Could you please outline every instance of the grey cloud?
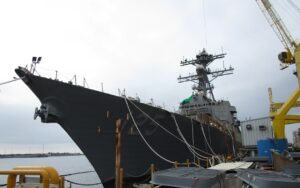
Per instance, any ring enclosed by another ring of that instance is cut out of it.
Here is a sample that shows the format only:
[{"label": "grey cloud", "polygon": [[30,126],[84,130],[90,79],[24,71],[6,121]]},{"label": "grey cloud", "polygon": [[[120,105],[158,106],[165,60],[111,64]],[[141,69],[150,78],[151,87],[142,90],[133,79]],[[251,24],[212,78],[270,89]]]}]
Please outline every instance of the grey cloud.
[{"label": "grey cloud", "polygon": [[[222,47],[228,55],[225,59],[225,65],[232,65],[235,69],[234,75],[218,79],[213,83],[216,87],[215,94],[219,99],[228,99],[237,107],[239,119],[267,116],[269,106],[267,88],[272,86],[274,97],[277,101],[284,101],[297,86],[295,79],[292,74],[293,66],[285,71],[279,71],[277,54],[284,49],[265,19],[254,0],[246,1],[225,0],[221,1],[205,1],[204,5],[199,1],[108,1],[42,1],[37,2],[33,1],[19,1],[19,6],[15,8],[15,3],[8,1],[0,1],[0,21],[4,29],[0,31],[0,39],[1,61],[0,80],[4,81],[10,79],[15,75],[13,71],[17,66],[29,64],[32,55],[43,55],[42,63],[38,66],[48,69],[40,72],[53,77],[55,69],[59,71],[59,79],[70,79],[74,74],[85,75],[90,86],[99,90],[102,81],[106,92],[117,94],[117,89],[126,88],[129,95],[134,96],[138,93],[141,99],[147,103],[152,97],[160,105],[164,104],[170,110],[177,108],[180,101],[191,94],[191,83],[177,84],[177,77],[195,71],[193,67],[180,67],[179,62],[184,57],[193,59],[198,51],[205,47],[212,53],[220,53]],[[66,134],[58,125],[43,124],[32,120],[33,110],[39,103],[34,95],[21,82],[7,86],[0,86],[0,142],[26,142],[30,143],[43,142],[47,143],[56,142],[70,142],[70,138]],[[297,24],[283,16],[289,29]],[[297,29],[290,30],[294,36],[300,36],[299,24]],[[222,67],[222,61],[217,61],[211,68]],[[202,14],[205,10],[205,20]]]}]

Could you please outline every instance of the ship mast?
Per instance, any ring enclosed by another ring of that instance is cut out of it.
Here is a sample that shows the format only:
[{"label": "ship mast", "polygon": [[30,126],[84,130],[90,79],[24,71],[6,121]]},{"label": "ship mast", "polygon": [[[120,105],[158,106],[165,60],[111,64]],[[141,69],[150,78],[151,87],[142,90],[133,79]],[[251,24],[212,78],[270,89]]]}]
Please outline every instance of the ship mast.
[{"label": "ship mast", "polygon": [[[214,101],[215,101],[215,99],[213,93],[213,88],[214,88],[210,81],[212,81],[218,77],[221,76],[232,74],[234,69],[231,66],[228,68],[223,67],[223,69],[211,71],[208,67],[214,60],[224,58],[226,54],[224,53],[216,55],[209,54],[203,49],[204,50],[197,55],[196,54],[196,59],[190,60],[184,59],[186,60],[181,61],[180,64],[182,66],[190,65],[194,65],[196,68],[196,73],[198,74],[191,74],[188,76],[183,76],[185,77],[179,76],[178,78],[178,82],[181,83],[191,81],[197,84],[193,86],[193,90]],[[209,75],[211,76],[211,80],[209,80]]]}]

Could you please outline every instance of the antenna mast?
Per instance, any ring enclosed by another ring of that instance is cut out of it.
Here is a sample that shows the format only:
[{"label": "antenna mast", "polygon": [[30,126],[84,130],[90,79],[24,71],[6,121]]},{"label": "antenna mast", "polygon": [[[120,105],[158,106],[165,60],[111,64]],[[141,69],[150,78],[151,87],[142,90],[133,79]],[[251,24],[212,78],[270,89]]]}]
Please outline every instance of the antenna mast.
[{"label": "antenna mast", "polygon": [[[230,66],[229,68],[225,68],[218,70],[211,71],[208,67],[214,60],[224,58],[226,54],[224,53],[216,55],[209,54],[203,49],[204,50],[197,55],[196,54],[196,59],[190,60],[184,59],[186,60],[181,61],[180,65],[183,66],[190,65],[194,65],[196,68],[196,73],[198,74],[191,74],[188,76],[181,77],[180,75],[178,78],[178,82],[181,83],[191,81],[197,84],[193,86],[193,90],[205,96],[206,97],[211,98],[214,102],[215,100],[213,93],[213,88],[214,88],[211,82],[212,81],[218,77],[221,76],[232,74],[234,69]],[[211,76],[211,80],[207,77],[210,75]],[[209,93],[210,97],[208,95]]]}]

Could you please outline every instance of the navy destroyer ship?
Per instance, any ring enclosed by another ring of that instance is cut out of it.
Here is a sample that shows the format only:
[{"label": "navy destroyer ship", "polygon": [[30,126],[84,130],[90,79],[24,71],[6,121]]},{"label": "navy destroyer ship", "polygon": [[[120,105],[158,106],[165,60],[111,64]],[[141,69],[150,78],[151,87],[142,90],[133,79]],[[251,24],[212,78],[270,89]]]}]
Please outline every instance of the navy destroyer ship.
[{"label": "navy destroyer ship", "polygon": [[[215,100],[211,81],[217,77],[232,73],[233,68],[212,71],[208,67],[214,60],[223,58],[226,54],[210,55],[204,50],[198,54],[194,60],[183,60],[180,65],[195,65],[197,74],[178,78],[178,82],[192,81],[196,83],[191,96],[180,103],[179,112],[171,112],[155,105],[143,103],[135,98],[127,97],[125,95],[117,96],[83,87],[71,82],[66,83],[55,79],[46,78],[35,74],[36,64],[41,60],[33,57],[33,63],[31,68],[18,67],[15,71],[41,102],[41,106],[35,110],[35,118],[39,117],[43,123],[57,123],[65,130],[86,156],[94,168],[104,185],[108,184],[115,179],[116,157],[116,144],[120,141],[121,154],[120,165],[124,170],[124,178],[133,178],[142,177],[149,173],[150,164],[154,164],[157,169],[168,169],[176,163],[183,163],[187,160],[196,165],[201,165],[230,156],[234,156],[240,142],[239,124],[237,120],[235,107],[230,105],[229,101]],[[120,120],[121,140],[116,139],[116,120]]]}]

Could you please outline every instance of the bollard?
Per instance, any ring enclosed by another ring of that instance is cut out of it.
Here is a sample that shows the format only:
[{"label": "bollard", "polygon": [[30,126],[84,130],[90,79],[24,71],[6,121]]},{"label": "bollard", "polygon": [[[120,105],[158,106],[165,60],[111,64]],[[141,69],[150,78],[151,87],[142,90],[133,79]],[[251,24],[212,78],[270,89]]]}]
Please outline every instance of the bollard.
[{"label": "bollard", "polygon": [[175,161],[174,166],[176,168],[178,168],[178,163],[179,162]]},{"label": "bollard", "polygon": [[120,183],[119,188],[123,188],[123,178],[124,172],[123,168],[120,168],[120,176],[119,185]]},{"label": "bollard", "polygon": [[122,124],[121,119],[118,119],[116,122],[116,130],[115,147],[115,188],[120,188],[120,182],[121,176],[120,178],[121,164],[121,122]]},{"label": "bollard", "polygon": [[151,177],[152,177],[155,171],[155,167],[154,164],[152,164],[150,165],[150,169]]},{"label": "bollard", "polygon": [[190,162],[188,158],[186,161],[187,168],[188,167],[190,167]]},{"label": "bollard", "polygon": [[63,176],[61,176],[60,179],[60,184],[59,188],[64,188],[65,186],[64,185],[65,181],[65,177]]}]

